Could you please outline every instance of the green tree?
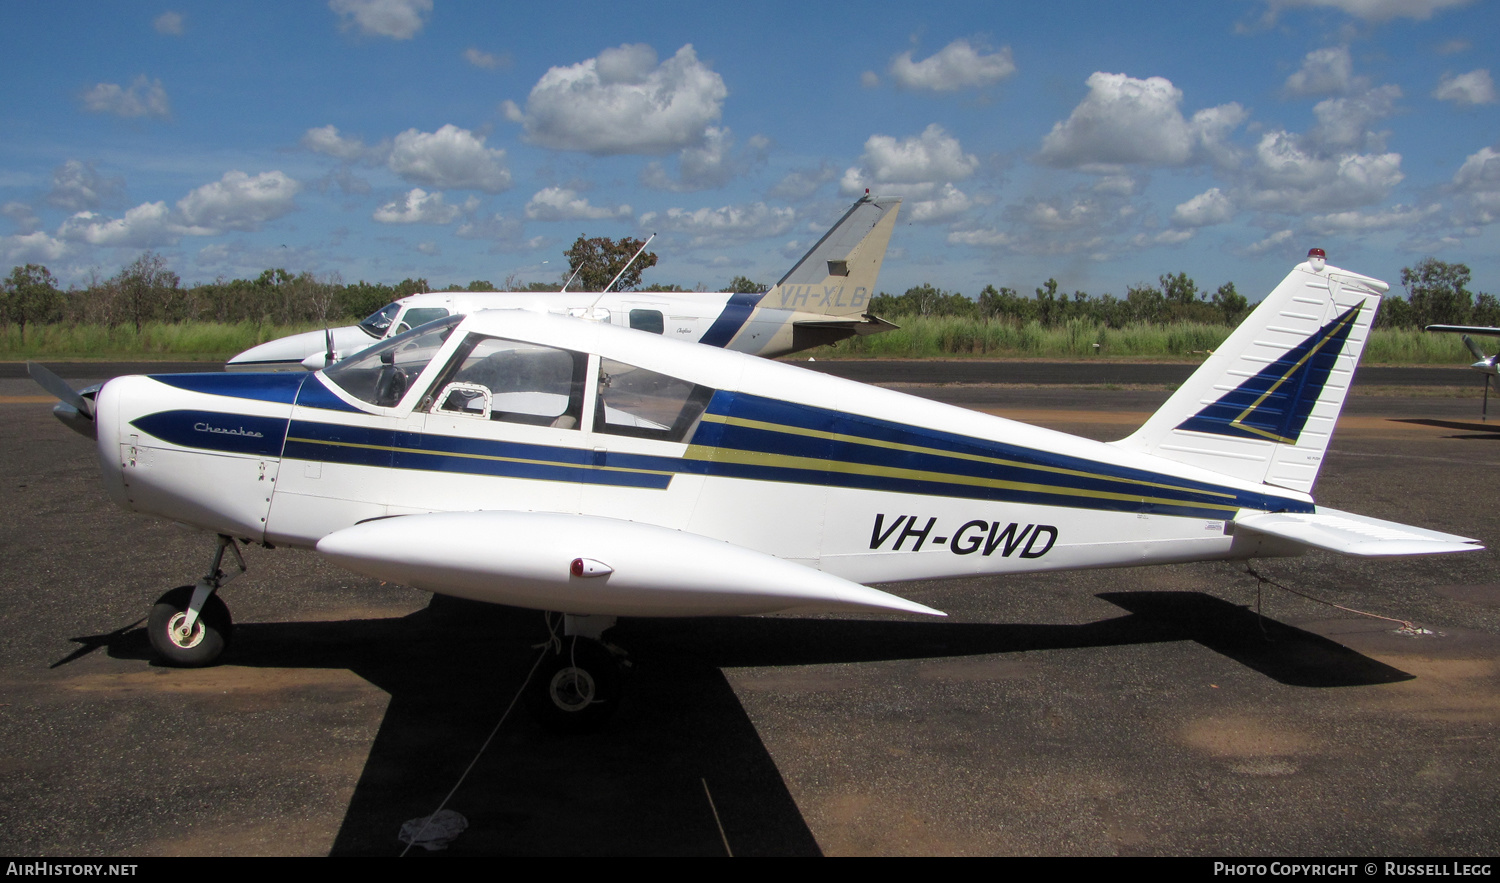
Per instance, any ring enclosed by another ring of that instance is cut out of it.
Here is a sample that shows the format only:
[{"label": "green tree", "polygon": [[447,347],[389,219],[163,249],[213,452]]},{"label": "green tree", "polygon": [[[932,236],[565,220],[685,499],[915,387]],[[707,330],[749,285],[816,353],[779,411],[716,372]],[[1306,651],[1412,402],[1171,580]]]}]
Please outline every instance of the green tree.
[{"label": "green tree", "polygon": [[1187,276],[1185,272],[1180,272],[1174,276],[1170,274],[1164,275],[1159,277],[1163,296],[1168,303],[1183,305],[1192,304],[1198,300],[1199,293],[1195,281]]},{"label": "green tree", "polygon": [[1249,307],[1247,298],[1237,293],[1233,282],[1227,282],[1218,288],[1212,297],[1211,304],[1222,313],[1225,324],[1234,326],[1247,314]]},{"label": "green tree", "polygon": [[1470,268],[1460,263],[1449,264],[1430,257],[1418,263],[1415,268],[1402,268],[1401,281],[1412,309],[1412,318],[1418,327],[1433,324],[1468,324],[1474,307],[1474,298],[1467,288],[1471,275]]},{"label": "green tree", "polygon": [[62,309],[62,296],[56,286],[56,280],[45,266],[34,264],[16,266],[0,286],[3,290],[3,317],[6,322],[14,322],[19,326],[21,341],[24,345],[27,324],[41,324],[54,321],[60,316]]},{"label": "green tree", "polygon": [[149,249],[119,273],[115,279],[119,296],[123,301],[125,312],[134,324],[138,335],[141,331],[144,323],[157,317],[170,299],[174,298],[179,294],[180,277],[167,269],[165,258]]},{"label": "green tree", "polygon": [[643,270],[657,265],[656,253],[645,252],[625,269],[626,262],[644,245],[643,241],[629,237],[616,240],[605,237],[587,238],[581,235],[565,253],[569,263],[568,277],[578,270],[578,277],[569,288],[576,291],[602,291],[619,275],[615,290],[634,290],[640,283]]},{"label": "green tree", "polygon": [[751,280],[745,276],[735,275],[727,287],[719,290],[724,293],[761,293],[769,290],[769,286]]},{"label": "green tree", "polygon": [[1141,285],[1127,287],[1126,303],[1129,322],[1158,323],[1163,319],[1166,307],[1166,301],[1162,291],[1153,287]]}]

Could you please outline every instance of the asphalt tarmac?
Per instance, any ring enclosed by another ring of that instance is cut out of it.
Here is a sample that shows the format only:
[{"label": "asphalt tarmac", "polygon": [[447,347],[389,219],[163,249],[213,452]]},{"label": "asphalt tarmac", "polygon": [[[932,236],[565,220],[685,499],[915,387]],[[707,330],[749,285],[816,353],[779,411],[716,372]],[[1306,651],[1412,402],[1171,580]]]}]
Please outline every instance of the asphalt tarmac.
[{"label": "asphalt tarmac", "polygon": [[[443,855],[962,855],[1492,856],[1500,852],[1500,520],[1500,421],[1480,423],[1477,381],[1432,379],[1350,398],[1316,492],[1320,504],[1476,537],[1491,550],[1429,559],[1374,562],[1321,554],[1255,563],[1261,573],[1298,592],[1416,624],[1417,633],[1258,584],[1239,564],[1205,564],[895,585],[891,591],[949,612],[949,620],[843,617],[624,621],[611,636],[634,655],[627,700],[602,734],[550,737],[519,710],[494,729],[527,674],[544,631],[540,613],[460,602],[351,575],[299,550],[248,550],[249,573],[223,589],[238,626],[223,665],[193,672],[153,665],[140,625],[153,599],[207,569],[211,539],[114,508],[101,489],[91,443],[54,420],[35,386],[0,378],[0,575],[0,817],[0,852],[11,856],[398,855],[401,823],[434,811],[478,753],[479,759],[449,803],[470,825]],[[1123,437],[1168,395],[1165,387],[998,386],[954,368],[915,380],[888,370],[908,391],[1103,439]]]}]

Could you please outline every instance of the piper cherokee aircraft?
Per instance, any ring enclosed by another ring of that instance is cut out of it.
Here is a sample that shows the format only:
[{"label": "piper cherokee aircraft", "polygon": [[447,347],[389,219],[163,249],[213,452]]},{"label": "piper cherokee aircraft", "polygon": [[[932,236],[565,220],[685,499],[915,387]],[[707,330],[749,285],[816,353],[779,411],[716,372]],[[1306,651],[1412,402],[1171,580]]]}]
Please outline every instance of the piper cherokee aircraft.
[{"label": "piper cherokee aircraft", "polygon": [[261,344],[231,358],[225,366],[229,371],[314,370],[331,363],[327,352],[349,356],[381,340],[438,318],[485,309],[508,308],[581,317],[651,332],[673,339],[697,342],[771,358],[853,337],[889,330],[895,326],[867,312],[900,206],[901,199],[864,197],[853,205],[833,228],[769,291],[762,293],[607,292],[434,292],[411,295],[383,307],[359,324],[289,336]]},{"label": "piper cherokee aircraft", "polygon": [[1500,327],[1444,325],[1427,325],[1424,330],[1431,332],[1460,333],[1464,344],[1477,359],[1470,367],[1484,374],[1485,391],[1482,413],[1487,418],[1487,405],[1490,377],[1500,376],[1500,368],[1497,368],[1497,361],[1500,361],[1500,354],[1486,355],[1472,339],[1469,335],[1500,336]]},{"label": "piper cherokee aircraft", "polygon": [[603,324],[509,309],[448,317],[407,331],[316,373],[127,376],[109,381],[89,400],[37,365],[34,375],[66,401],[54,407],[74,427],[94,435],[108,493],[125,508],[194,526],[219,538],[207,576],[161,596],[147,621],[152,647],[168,664],[212,664],[231,637],[231,615],[219,595],[223,558],[244,543],[309,548],[354,572],[439,593],[563,614],[563,633],[531,682],[530,704],[545,723],[565,730],[597,727],[620,699],[616,654],[601,638],[620,616],[672,617],[838,611],[943,615],[924,604],[872,588],[869,584],[978,575],[1295,555],[1314,548],[1361,556],[1424,555],[1482,549],[1475,540],[1320,507],[1310,496],[1385,283],[1332,267],[1316,254],[1293,271],[1157,413],[1129,438],[1105,444],[756,358]]}]

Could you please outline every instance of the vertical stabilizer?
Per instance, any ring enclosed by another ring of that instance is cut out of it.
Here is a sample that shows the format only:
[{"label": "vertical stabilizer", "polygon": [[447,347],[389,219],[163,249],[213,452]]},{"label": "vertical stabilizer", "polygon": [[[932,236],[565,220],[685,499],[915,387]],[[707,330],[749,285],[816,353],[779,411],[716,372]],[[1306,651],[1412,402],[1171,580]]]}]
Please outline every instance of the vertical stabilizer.
[{"label": "vertical stabilizer", "polygon": [[834,227],[825,234],[765,296],[762,306],[830,316],[859,316],[868,309],[900,207],[900,198],[879,198],[866,196],[855,203]]},{"label": "vertical stabilizer", "polygon": [[1386,284],[1377,280],[1326,265],[1317,249],[1306,263],[1299,264],[1209,358],[1138,431],[1116,445],[1248,480],[1304,492],[1312,489]]}]

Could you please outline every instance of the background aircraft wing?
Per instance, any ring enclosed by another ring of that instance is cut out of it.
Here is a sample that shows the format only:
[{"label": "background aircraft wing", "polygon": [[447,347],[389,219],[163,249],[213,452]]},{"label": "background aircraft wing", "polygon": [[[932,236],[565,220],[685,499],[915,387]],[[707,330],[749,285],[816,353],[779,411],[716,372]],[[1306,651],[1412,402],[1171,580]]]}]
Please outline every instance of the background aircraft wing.
[{"label": "background aircraft wing", "polygon": [[1444,332],[1500,336],[1500,327],[1482,326],[1438,325],[1427,325],[1424,330],[1432,332]]}]

